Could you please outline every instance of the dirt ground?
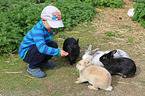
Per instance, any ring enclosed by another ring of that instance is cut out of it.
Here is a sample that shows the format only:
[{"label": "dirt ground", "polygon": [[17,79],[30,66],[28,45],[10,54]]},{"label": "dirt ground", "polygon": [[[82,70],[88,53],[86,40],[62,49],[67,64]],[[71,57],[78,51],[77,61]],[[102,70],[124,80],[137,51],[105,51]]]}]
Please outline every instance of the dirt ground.
[{"label": "dirt ground", "polygon": [[[137,69],[136,76],[133,78],[128,78],[126,79],[120,78],[117,76],[113,76],[113,84],[115,91],[113,91],[110,93],[106,94],[106,95],[113,96],[145,96],[145,34],[145,30],[140,24],[135,21],[132,21],[130,17],[127,16],[127,11],[131,8],[133,8],[133,6],[135,3],[136,2],[131,2],[131,0],[124,0],[125,4],[124,3],[124,8],[119,9],[117,8],[113,9],[109,8],[101,9],[97,8],[96,10],[97,10],[101,11],[96,16],[96,17],[101,20],[99,22],[97,19],[93,21],[93,27],[97,27],[96,31],[103,35],[107,30],[112,31],[116,30],[123,34],[124,34],[125,37],[129,37],[129,38],[120,38],[114,37],[117,41],[121,41],[119,42],[113,43],[115,42],[107,42],[110,43],[111,45],[115,45],[117,46],[118,44],[123,46],[122,48],[128,51],[130,56],[136,63],[137,67]],[[130,45],[129,42],[126,44],[127,39],[129,40],[130,37],[131,39],[130,41],[131,43]],[[104,96],[104,95],[100,95],[100,96]],[[101,45],[105,45],[105,42],[104,44]],[[93,95],[91,96],[96,96],[94,95]]]},{"label": "dirt ground", "polygon": [[[82,94],[80,93],[76,94],[79,96],[107,96],[105,95],[114,96],[145,96],[145,34],[145,30],[138,22],[134,21],[133,22],[129,16],[128,18],[127,11],[131,8],[133,8],[133,4],[134,6],[135,2],[130,2],[133,0],[124,0],[124,8],[113,8],[115,9],[110,8],[100,9],[101,8],[96,8],[99,12],[100,13],[96,14],[96,18],[92,21],[92,25],[88,27],[92,27],[95,28],[95,31],[93,35],[100,35],[100,37],[101,37],[107,38],[104,36],[106,36],[105,32],[114,32],[114,30],[118,31],[121,35],[120,37],[118,36],[110,37],[114,39],[109,41],[107,41],[103,43],[96,43],[92,44],[97,46],[94,47],[103,46],[104,46],[104,49],[106,49],[112,46],[112,48],[116,48],[113,46],[115,46],[124,50],[128,53],[132,60],[133,59],[135,61],[137,68],[136,76],[132,78],[125,78],[127,79],[122,78],[119,76],[112,76],[112,85],[114,88],[115,89],[111,92],[104,92],[100,91],[94,92],[83,92],[82,90]],[[103,40],[103,38],[102,39],[98,38],[98,41],[102,42]]]}]

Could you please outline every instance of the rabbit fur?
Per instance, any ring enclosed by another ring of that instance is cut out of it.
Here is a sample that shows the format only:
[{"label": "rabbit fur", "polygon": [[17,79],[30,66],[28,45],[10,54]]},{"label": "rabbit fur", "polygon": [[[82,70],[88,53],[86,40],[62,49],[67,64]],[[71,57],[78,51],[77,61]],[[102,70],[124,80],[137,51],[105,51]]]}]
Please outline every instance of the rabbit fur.
[{"label": "rabbit fur", "polygon": [[109,72],[104,68],[99,66],[90,65],[91,61],[93,58],[93,56],[90,56],[90,57],[84,60],[80,60],[77,64],[76,66],[79,71],[80,76],[79,77],[75,83],[82,83],[87,81],[94,86],[89,85],[89,87],[88,85],[89,89],[99,90],[98,89],[98,88],[109,91],[112,91],[113,87],[111,85],[111,76]]},{"label": "rabbit fur", "polygon": [[108,52],[110,53],[104,54],[104,55],[100,57],[100,60],[103,64],[105,68],[109,71],[111,75],[115,75],[118,74],[122,76],[122,78],[131,77],[133,77],[135,74],[136,70],[136,66],[133,60],[130,59],[125,57],[113,58],[115,53],[116,51],[117,53],[117,50],[113,50],[113,51]]},{"label": "rabbit fur", "polygon": [[[84,55],[82,57],[83,60],[89,57],[94,55],[94,57],[92,61],[91,62],[92,65],[101,66],[103,67],[104,65],[103,66],[102,62],[100,62],[99,58],[103,55],[110,52],[111,51],[99,51],[98,52],[99,48],[97,48],[93,50],[91,50],[92,46],[93,45],[90,45],[87,50],[86,50]],[[118,51],[114,54],[114,58],[124,57],[129,58],[130,58],[128,54],[122,50],[120,49],[115,49]]]},{"label": "rabbit fur", "polygon": [[65,39],[65,40],[63,44],[63,50],[69,53],[67,57],[70,63],[70,65],[74,65],[72,64],[76,63],[77,58],[79,57],[80,51],[79,43],[79,39],[75,40],[74,38],[69,38]]}]

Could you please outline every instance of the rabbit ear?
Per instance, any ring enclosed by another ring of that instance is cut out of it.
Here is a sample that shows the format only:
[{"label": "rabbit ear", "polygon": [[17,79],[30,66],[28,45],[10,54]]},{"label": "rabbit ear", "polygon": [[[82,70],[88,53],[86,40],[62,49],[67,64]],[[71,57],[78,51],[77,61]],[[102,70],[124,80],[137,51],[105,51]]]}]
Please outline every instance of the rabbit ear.
[{"label": "rabbit ear", "polygon": [[89,56],[91,57],[88,57],[85,61],[86,66],[90,65],[93,58],[93,56]]},{"label": "rabbit ear", "polygon": [[87,66],[91,65],[91,62],[90,62],[85,65]]},{"label": "rabbit ear", "polygon": [[100,50],[98,49],[100,48],[95,48],[97,49],[92,50],[90,54],[93,55],[95,55],[96,51]]},{"label": "rabbit ear", "polygon": [[74,43],[74,44],[78,44],[79,43],[79,39],[77,39]]},{"label": "rabbit ear", "polygon": [[85,62],[86,66],[87,66],[91,65],[91,61],[90,60],[86,60]]},{"label": "rabbit ear", "polygon": [[118,50],[112,50],[112,55],[114,55],[117,51]]},{"label": "rabbit ear", "polygon": [[86,51],[91,51],[92,47],[92,45],[89,45],[88,50]]},{"label": "rabbit ear", "polygon": [[79,43],[79,39],[77,39],[76,43],[78,44]]},{"label": "rabbit ear", "polygon": [[108,53],[111,58],[113,58],[115,53],[117,52],[117,50],[113,50]]}]

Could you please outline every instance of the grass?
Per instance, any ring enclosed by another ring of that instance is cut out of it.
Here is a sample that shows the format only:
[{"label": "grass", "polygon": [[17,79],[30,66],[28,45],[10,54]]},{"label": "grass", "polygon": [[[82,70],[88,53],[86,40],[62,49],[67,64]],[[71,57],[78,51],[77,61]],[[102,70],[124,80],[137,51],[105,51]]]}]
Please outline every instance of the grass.
[{"label": "grass", "polygon": [[[80,56],[77,61],[81,60],[81,58],[87,48],[91,43],[93,46],[93,48],[100,48],[100,50],[104,50],[121,49],[127,52],[131,58],[135,61],[137,68],[136,76],[132,78],[122,78],[119,76],[112,76],[112,84],[113,88],[114,88],[112,92],[101,90],[96,91],[88,89],[89,83],[75,84],[75,82],[79,76],[78,71],[75,66],[71,66],[66,58],[62,57],[53,57],[51,61],[56,62],[57,65],[56,68],[47,70],[43,69],[43,71],[48,75],[44,78],[36,78],[26,72],[28,64],[22,61],[18,55],[19,54],[6,54],[0,55],[0,94],[3,96],[107,96],[105,95],[114,96],[144,96],[145,94],[144,90],[145,90],[145,52],[145,29],[143,29],[141,25],[137,23],[132,21],[126,14],[127,10],[133,6],[133,3],[128,0],[124,0],[125,4],[125,7],[121,9],[113,9],[109,8],[99,9],[95,9],[100,11],[93,20],[91,25],[80,24],[75,28],[70,31],[61,32],[55,35],[54,39],[58,44],[61,49],[62,45],[65,38],[69,37],[73,37],[77,39],[79,38],[79,43],[81,50]],[[123,19],[118,19],[121,17]]]}]

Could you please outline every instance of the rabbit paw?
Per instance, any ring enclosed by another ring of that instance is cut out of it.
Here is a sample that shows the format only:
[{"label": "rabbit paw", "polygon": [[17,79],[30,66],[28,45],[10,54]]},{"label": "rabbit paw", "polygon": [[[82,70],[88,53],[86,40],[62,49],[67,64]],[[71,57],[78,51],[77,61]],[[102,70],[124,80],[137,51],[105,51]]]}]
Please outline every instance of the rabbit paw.
[{"label": "rabbit paw", "polygon": [[98,88],[96,88],[93,86],[89,85],[88,87],[89,89],[98,90]]}]

